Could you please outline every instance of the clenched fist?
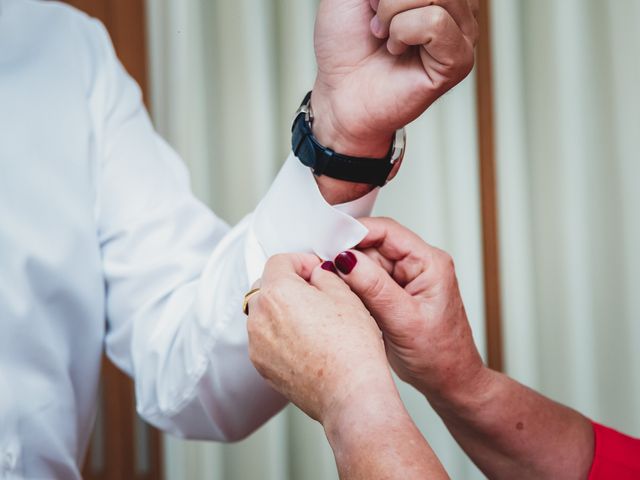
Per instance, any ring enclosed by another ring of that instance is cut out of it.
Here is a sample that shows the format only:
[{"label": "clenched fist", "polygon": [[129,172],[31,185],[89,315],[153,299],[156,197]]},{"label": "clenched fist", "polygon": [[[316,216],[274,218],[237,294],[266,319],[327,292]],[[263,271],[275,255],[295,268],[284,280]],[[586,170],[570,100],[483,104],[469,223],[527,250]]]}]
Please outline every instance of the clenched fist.
[{"label": "clenched fist", "polygon": [[389,149],[394,131],[413,121],[444,93],[465,78],[472,68],[474,61],[474,48],[478,35],[477,14],[477,0],[321,0],[315,31],[315,45],[318,67],[318,74],[312,98],[316,119],[313,132],[320,142],[341,153],[358,156],[383,157]]}]

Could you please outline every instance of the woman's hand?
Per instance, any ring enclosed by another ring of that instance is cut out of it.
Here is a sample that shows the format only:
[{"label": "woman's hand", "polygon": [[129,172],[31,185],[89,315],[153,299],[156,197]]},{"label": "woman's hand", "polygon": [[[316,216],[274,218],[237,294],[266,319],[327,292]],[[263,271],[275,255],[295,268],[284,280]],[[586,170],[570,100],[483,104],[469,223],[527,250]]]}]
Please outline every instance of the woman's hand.
[{"label": "woman's hand", "polygon": [[310,416],[322,423],[335,456],[340,478],[346,480],[381,478],[391,479],[426,478],[444,480],[448,477],[439,461],[405,410],[390,373],[379,328],[360,300],[334,272],[323,269],[332,267],[330,262],[321,265],[318,259],[311,254],[276,255],[267,264],[261,282],[261,291],[251,299],[249,306],[249,353],[254,365],[273,387],[282,393]]},{"label": "woman's hand", "polygon": [[483,363],[474,343],[457,282],[453,261],[448,254],[427,244],[414,233],[392,220],[384,218],[368,218],[360,220],[369,229],[369,233],[359,246],[360,251],[351,251],[340,254],[335,261],[342,278],[362,300],[382,329],[390,363],[400,377],[427,395],[443,395],[456,394],[460,388],[468,388],[480,381],[483,370]]},{"label": "woman's hand", "polygon": [[386,360],[384,346],[379,328],[361,301],[335,273],[323,269],[317,257],[309,254],[277,255],[268,261],[260,285],[261,291],[250,300],[248,325],[250,358],[262,376],[274,387],[314,419],[324,424],[328,416],[339,417],[344,409],[385,397],[396,399],[397,395]]},{"label": "woman's hand", "polygon": [[593,428],[589,420],[575,411],[550,400],[504,375],[484,367],[474,343],[458,287],[453,262],[448,254],[427,244],[416,235],[392,220],[380,218],[362,219],[370,233],[358,247],[363,251],[351,251],[339,255],[335,262],[342,277],[359,296],[382,328],[390,361],[397,373],[424,393],[451,433],[467,454],[489,479],[587,479],[594,451]]}]

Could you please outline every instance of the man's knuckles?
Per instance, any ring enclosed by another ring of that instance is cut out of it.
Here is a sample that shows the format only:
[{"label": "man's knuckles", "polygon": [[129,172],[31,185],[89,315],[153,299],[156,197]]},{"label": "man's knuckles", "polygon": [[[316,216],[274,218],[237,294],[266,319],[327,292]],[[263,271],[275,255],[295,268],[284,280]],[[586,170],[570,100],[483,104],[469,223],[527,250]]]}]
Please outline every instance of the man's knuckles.
[{"label": "man's knuckles", "polygon": [[473,17],[477,20],[479,16],[480,11],[480,7],[479,0],[468,0],[468,3],[472,13]]},{"label": "man's knuckles", "polygon": [[455,262],[451,254],[443,250],[438,249],[436,256],[437,261],[441,268],[445,271],[454,275],[455,271]]},{"label": "man's knuckles", "polygon": [[453,50],[448,47],[440,48],[434,45],[430,48],[428,53],[438,61],[434,68],[441,76],[442,80],[442,86],[454,86],[468,75],[473,68],[475,61],[475,52],[474,48],[468,41],[463,39],[455,45],[457,49]]},{"label": "man's knuckles", "polygon": [[467,43],[466,44],[465,49],[461,58],[460,63],[460,73],[463,78],[467,76],[472,70],[474,66],[475,62],[475,50],[473,46]]},{"label": "man's knuckles", "polygon": [[455,268],[455,263],[453,257],[447,252],[437,248],[433,248],[431,259],[432,268],[437,276],[435,277],[445,280],[449,280],[456,277]]},{"label": "man's knuckles", "polygon": [[427,8],[420,9],[415,12],[420,15],[421,23],[425,29],[429,31],[432,36],[438,36],[436,35],[446,36],[452,29],[457,27],[451,16],[449,14],[445,9],[436,5],[434,5]]},{"label": "man's knuckles", "polygon": [[435,0],[380,0],[377,10],[377,15],[383,25],[388,26],[394,17],[403,12],[430,6],[434,4]]}]

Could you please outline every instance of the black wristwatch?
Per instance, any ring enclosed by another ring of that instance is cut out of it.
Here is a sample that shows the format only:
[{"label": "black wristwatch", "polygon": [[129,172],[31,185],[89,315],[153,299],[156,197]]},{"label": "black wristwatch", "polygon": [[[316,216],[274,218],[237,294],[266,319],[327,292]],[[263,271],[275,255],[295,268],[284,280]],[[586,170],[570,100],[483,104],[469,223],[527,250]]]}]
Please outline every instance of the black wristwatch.
[{"label": "black wristwatch", "polygon": [[323,175],[342,180],[379,186],[385,185],[391,172],[396,164],[402,161],[404,154],[406,139],[405,128],[397,130],[392,144],[388,153],[384,158],[370,158],[354,157],[340,154],[320,144],[312,133],[313,114],[310,103],[311,91],[306,96],[295,116],[292,128],[292,148],[295,155],[303,164],[311,168],[314,174]]}]

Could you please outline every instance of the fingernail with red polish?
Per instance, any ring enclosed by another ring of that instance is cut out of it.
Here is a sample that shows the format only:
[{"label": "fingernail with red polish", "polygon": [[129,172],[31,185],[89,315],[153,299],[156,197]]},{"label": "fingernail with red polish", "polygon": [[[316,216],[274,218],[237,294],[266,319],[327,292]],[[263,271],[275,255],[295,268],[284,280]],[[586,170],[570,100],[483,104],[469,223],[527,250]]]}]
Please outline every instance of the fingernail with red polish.
[{"label": "fingernail with red polish", "polygon": [[350,273],[357,264],[357,258],[351,251],[346,251],[341,253],[336,257],[334,261],[335,265],[340,272],[346,275]]},{"label": "fingernail with red polish", "polygon": [[334,262],[328,261],[326,261],[321,264],[321,268],[332,273],[337,274],[336,268],[333,263]]}]

